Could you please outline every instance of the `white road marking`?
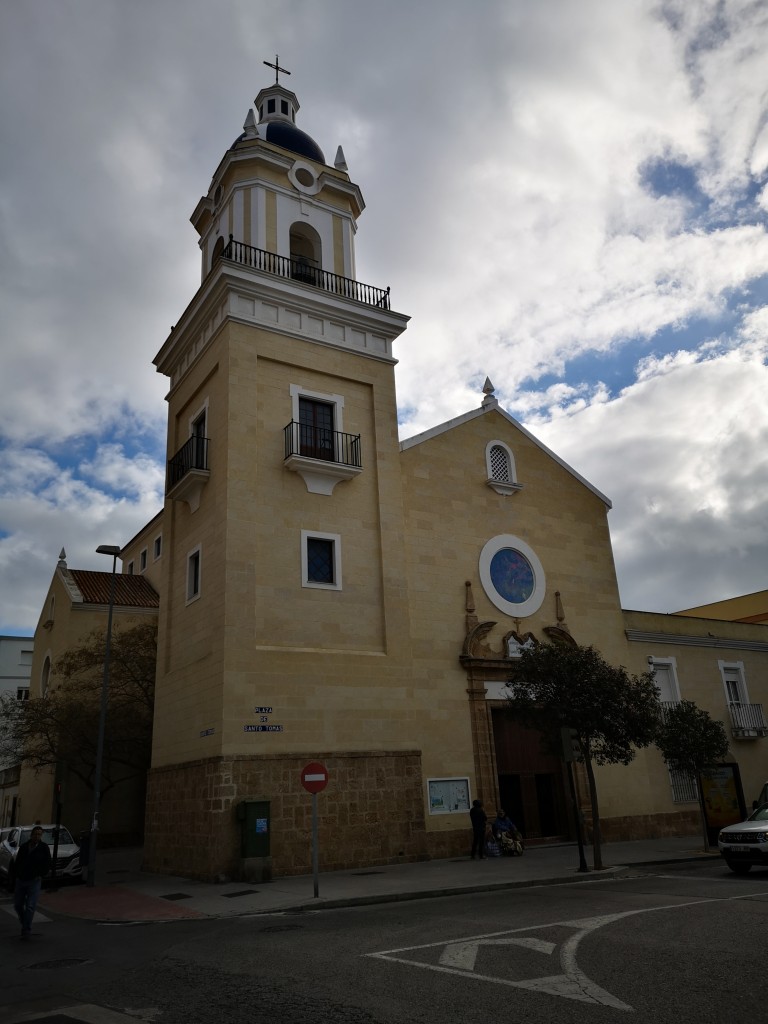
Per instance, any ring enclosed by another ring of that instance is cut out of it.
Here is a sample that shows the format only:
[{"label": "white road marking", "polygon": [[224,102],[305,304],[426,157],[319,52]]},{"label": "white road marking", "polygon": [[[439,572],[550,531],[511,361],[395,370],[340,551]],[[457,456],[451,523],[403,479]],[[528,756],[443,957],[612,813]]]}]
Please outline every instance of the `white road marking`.
[{"label": "white road marking", "polygon": [[[42,923],[51,923],[51,919],[39,911],[36,910],[33,921],[33,926]],[[5,905],[1,905],[0,909],[4,911],[13,917],[17,921],[17,916],[12,904]]]},{"label": "white road marking", "polygon": [[[639,914],[678,909],[709,903],[733,901],[768,896],[768,892],[760,891],[723,898],[704,898],[592,917],[573,919],[467,937],[451,941],[441,941],[366,954],[365,956],[401,963],[406,965],[514,987],[627,1011],[635,1009],[591,981],[577,965],[577,951],[582,938],[599,928]],[[562,973],[520,980],[482,974],[475,970],[478,954],[483,947],[522,947],[548,956],[552,956],[558,945],[548,940],[521,934],[557,928],[573,928],[574,934],[560,944],[559,960]],[[426,963],[401,955],[443,946],[438,965]]]}]

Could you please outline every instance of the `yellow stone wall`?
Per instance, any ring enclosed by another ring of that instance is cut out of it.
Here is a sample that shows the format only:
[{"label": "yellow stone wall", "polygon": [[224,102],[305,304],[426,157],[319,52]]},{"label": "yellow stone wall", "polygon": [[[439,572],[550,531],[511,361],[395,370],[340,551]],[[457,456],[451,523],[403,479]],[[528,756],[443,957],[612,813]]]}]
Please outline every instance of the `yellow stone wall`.
[{"label": "yellow stone wall", "polygon": [[[52,579],[35,632],[34,648],[30,681],[30,700],[42,700],[41,684],[45,662],[49,657],[52,668],[49,678],[49,691],[54,692],[61,682],[55,671],[57,660],[68,650],[80,644],[92,631],[106,633],[107,613],[93,607],[75,604],[57,571]],[[103,798],[100,813],[100,827],[105,836],[128,837],[135,842],[143,830],[144,778],[135,782],[122,783]],[[21,773],[17,820],[21,825],[39,820],[49,822],[54,820],[54,771],[45,769],[38,771],[23,766]],[[93,803],[93,792],[71,774],[61,771],[62,785],[63,823],[75,834],[89,826]],[[137,610],[125,612],[115,608],[113,628],[128,629],[153,612],[141,613]],[[47,629],[45,625],[49,621],[52,596],[54,600],[53,622]]]}]

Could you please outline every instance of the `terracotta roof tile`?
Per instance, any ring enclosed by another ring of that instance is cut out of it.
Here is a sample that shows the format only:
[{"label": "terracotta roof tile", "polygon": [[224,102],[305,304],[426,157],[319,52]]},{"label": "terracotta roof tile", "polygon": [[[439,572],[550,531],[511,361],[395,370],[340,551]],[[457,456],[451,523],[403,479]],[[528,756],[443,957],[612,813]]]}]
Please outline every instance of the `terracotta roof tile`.
[{"label": "terracotta roof tile", "polygon": [[[115,578],[115,605],[133,607],[159,608],[159,596],[152,586],[143,576],[118,573]],[[110,588],[112,573],[70,569],[70,573],[86,603],[105,605],[109,603]]]}]

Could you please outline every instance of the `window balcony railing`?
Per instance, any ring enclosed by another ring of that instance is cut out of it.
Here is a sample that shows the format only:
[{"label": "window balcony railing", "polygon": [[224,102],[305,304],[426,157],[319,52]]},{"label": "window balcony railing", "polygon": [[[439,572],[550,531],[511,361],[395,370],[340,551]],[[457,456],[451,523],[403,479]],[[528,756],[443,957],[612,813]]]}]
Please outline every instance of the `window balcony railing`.
[{"label": "window balcony railing", "polygon": [[201,436],[192,436],[187,441],[168,462],[166,492],[167,493],[191,470],[208,470],[208,449],[209,439]]},{"label": "window balcony railing", "polygon": [[679,705],[679,701],[660,701],[659,703],[663,720],[666,719],[668,712]]},{"label": "window balcony railing", "polygon": [[285,459],[296,456],[324,461],[358,469],[362,468],[361,463],[361,444],[360,435],[354,435],[292,421],[284,428],[285,450]]},{"label": "window balcony railing", "polygon": [[735,738],[754,738],[768,735],[768,724],[765,719],[762,704],[750,704],[738,702],[729,702],[728,707],[732,725],[732,733]]},{"label": "window balcony railing", "polygon": [[186,501],[193,513],[199,506],[203,489],[210,475],[208,464],[209,438],[193,434],[167,463],[166,496],[174,500]]},{"label": "window balcony railing", "polygon": [[377,288],[318,268],[305,258],[285,257],[238,242],[230,235],[229,242],[221,254],[221,258],[271,274],[284,278],[299,281],[330,293],[368,305],[390,310],[390,289]]}]

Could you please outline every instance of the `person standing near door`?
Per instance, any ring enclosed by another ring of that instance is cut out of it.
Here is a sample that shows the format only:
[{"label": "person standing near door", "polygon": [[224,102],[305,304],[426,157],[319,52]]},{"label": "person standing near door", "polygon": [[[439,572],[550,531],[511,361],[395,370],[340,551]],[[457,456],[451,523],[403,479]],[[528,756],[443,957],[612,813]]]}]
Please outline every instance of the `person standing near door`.
[{"label": "person standing near door", "polygon": [[471,821],[473,835],[471,853],[471,859],[475,859],[476,852],[481,860],[485,858],[485,839],[487,816],[483,809],[483,804],[479,799],[475,799],[469,813]]},{"label": "person standing near door", "polygon": [[26,940],[30,938],[31,926],[43,879],[51,871],[52,859],[49,847],[42,839],[43,831],[42,827],[36,826],[32,829],[31,838],[20,846],[15,862],[15,870],[16,878],[14,896],[14,907],[21,925],[21,939]]}]

